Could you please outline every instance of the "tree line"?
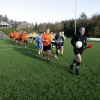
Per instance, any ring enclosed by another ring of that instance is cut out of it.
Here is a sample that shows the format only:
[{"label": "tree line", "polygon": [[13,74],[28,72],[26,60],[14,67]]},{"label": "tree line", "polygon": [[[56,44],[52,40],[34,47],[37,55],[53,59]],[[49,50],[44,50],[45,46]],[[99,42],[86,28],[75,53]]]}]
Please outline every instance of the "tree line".
[{"label": "tree line", "polygon": [[4,15],[0,15],[0,22],[17,22],[13,20],[8,18],[8,16],[6,15],[2,16]]},{"label": "tree line", "polygon": [[[29,31],[30,29],[30,33],[32,31],[38,32],[36,33],[43,32],[48,28],[50,28],[52,32],[57,33],[61,32],[59,31],[64,31],[66,36],[69,37],[73,36],[75,32],[75,20],[73,19],[69,19],[71,20],[60,21],[62,22],[49,23],[51,22],[46,23],[42,23],[38,24],[36,23],[34,24],[34,28],[31,28],[27,30]],[[100,14],[95,14],[90,18],[88,18],[86,14],[83,12],[77,20],[76,18],[76,33],[79,33],[79,28],[83,26],[84,27],[86,28],[86,35],[89,37],[99,37],[100,39]],[[0,21],[4,21],[8,22],[11,21],[9,22],[14,22],[13,20],[9,19],[8,18],[5,14],[5,16],[0,15]]]},{"label": "tree line", "polygon": [[[86,35],[89,37],[99,37],[100,39],[100,14],[95,14],[90,18],[89,19],[85,13],[82,13],[78,19],[76,19],[76,33],[79,33],[79,28],[83,26],[84,27],[86,28]],[[41,23],[39,24],[35,23],[34,28],[33,30],[38,32],[42,31],[42,32],[46,30],[48,28],[50,28],[52,32],[59,33],[57,32],[64,31],[66,36],[69,37],[73,36],[75,31],[75,20],[73,19],[69,20],[67,20],[59,22],[51,23]]]}]

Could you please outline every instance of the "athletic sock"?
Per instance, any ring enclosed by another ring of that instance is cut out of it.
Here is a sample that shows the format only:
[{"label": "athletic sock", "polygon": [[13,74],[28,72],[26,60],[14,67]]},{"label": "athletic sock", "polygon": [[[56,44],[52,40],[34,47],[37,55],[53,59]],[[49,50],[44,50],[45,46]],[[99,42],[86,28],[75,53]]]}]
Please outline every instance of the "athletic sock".
[{"label": "athletic sock", "polygon": [[74,65],[77,61],[74,59],[72,65]]},{"label": "athletic sock", "polygon": [[73,70],[74,65],[76,62],[75,58],[70,66],[70,69]]},{"label": "athletic sock", "polygon": [[76,75],[79,75],[79,69],[76,69]]},{"label": "athletic sock", "polygon": [[63,55],[63,50],[61,50],[61,54]]},{"label": "athletic sock", "polygon": [[76,65],[76,69],[79,69],[80,64],[81,63],[77,61]]},{"label": "athletic sock", "polygon": [[40,54],[40,50],[39,48],[38,54]]},{"label": "athletic sock", "polygon": [[42,55],[42,51],[43,51],[41,48],[40,52]]}]

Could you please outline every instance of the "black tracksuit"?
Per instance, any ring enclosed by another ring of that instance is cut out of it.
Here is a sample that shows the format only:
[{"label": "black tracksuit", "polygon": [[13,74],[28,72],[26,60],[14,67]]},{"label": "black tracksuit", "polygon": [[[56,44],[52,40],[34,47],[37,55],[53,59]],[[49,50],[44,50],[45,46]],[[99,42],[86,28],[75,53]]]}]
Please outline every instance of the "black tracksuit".
[{"label": "black tracksuit", "polygon": [[[80,36],[82,35],[78,34],[76,35],[72,38],[71,42],[72,46],[73,44],[74,50],[75,55],[80,54],[82,54],[84,49],[85,46],[86,48],[86,44],[87,36],[86,35]],[[77,41],[81,41],[82,43],[82,47],[80,48],[76,48],[76,43]]]},{"label": "black tracksuit", "polygon": [[61,50],[61,46],[65,45],[62,43],[65,43],[60,41],[64,41],[64,37],[62,36],[56,35],[54,39],[55,40],[56,50],[56,54],[58,57],[58,50]]}]

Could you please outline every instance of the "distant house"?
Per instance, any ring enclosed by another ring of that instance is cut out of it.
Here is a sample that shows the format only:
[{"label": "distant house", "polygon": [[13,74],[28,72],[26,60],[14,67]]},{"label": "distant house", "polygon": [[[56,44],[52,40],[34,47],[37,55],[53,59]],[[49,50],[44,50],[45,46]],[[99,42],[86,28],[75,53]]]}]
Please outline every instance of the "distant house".
[{"label": "distant house", "polygon": [[28,28],[33,28],[34,26],[34,24],[32,23],[28,23],[24,21],[22,22],[20,22],[22,23],[17,25],[17,29]]},{"label": "distant house", "polygon": [[7,28],[12,26],[6,22],[0,22],[0,28]]},{"label": "distant house", "polygon": [[20,29],[25,28],[33,28],[34,26],[34,24],[32,23],[28,23],[25,21],[21,21],[23,22],[12,22],[14,23],[8,22],[0,22],[0,28],[10,28],[8,27]]}]

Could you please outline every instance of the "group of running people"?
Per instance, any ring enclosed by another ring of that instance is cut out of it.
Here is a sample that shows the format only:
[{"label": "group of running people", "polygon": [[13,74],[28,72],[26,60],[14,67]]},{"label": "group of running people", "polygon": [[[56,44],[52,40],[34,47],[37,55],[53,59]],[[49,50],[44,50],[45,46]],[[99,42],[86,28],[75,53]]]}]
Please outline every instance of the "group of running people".
[{"label": "group of running people", "polygon": [[[40,32],[38,36],[36,37],[36,41],[38,46],[39,52],[38,50],[38,54],[43,54],[43,59],[45,59],[46,54],[47,56],[47,61],[49,61],[50,60],[51,48],[54,52],[54,49],[56,49],[55,58],[58,59],[58,56],[61,51],[61,55],[63,55],[64,45],[64,40],[65,38],[63,30],[62,32],[58,32],[60,33],[58,34],[53,33],[55,34],[51,33],[50,34],[50,29],[47,29],[45,33]],[[46,53],[47,50],[48,53]]]},{"label": "group of running people", "polygon": [[29,34],[30,42],[35,44],[36,42],[35,38],[36,38],[38,34],[35,32]]},{"label": "group of running people", "polygon": [[18,42],[20,44],[24,43],[25,48],[27,45],[28,40],[28,36],[25,30],[25,32],[19,32],[13,31],[15,32],[11,32],[9,35],[11,39],[11,41],[14,41],[17,46]]},{"label": "group of running people", "polygon": [[[51,49],[51,45],[52,47],[54,46],[56,47],[56,51],[55,58],[59,59],[58,58],[59,53],[61,50],[63,56],[64,44],[64,32],[58,32],[60,33],[56,35],[52,38],[54,39],[51,39],[52,36],[50,34],[50,29],[47,29],[44,35],[43,33],[42,35],[41,31],[37,37],[36,36],[37,45],[38,43],[39,53],[42,53],[42,46],[43,48],[43,58],[44,60],[46,55],[47,57],[48,62],[50,59]],[[85,49],[86,48],[86,44],[87,38],[85,34],[85,29],[86,28],[82,27],[79,29],[79,33],[75,35],[74,36],[71,41],[72,47],[73,45],[73,49],[75,56],[75,57],[71,65],[70,66],[70,70],[73,70],[75,63],[76,65],[76,75],[79,75],[79,67],[82,61],[82,59],[81,55]],[[76,46],[76,43],[77,41],[81,41],[82,43],[82,47],[80,47],[80,48]],[[46,51],[48,51],[47,55],[46,52]]]},{"label": "group of running people", "polygon": [[[62,32],[59,32],[59,34],[54,34],[50,33],[50,29],[47,29],[46,32],[42,33],[41,31],[38,35],[35,36],[35,40],[37,43],[38,48],[38,52],[39,56],[41,53],[43,56],[44,61],[47,58],[48,63],[50,61],[51,49],[52,47],[53,49],[53,51],[56,47],[55,58],[58,59],[58,56],[61,51],[61,55],[63,55],[64,45],[64,40],[65,38],[63,30]],[[87,38],[85,34],[84,35],[85,31],[85,28],[83,27],[81,27],[79,31],[79,34],[77,34],[72,38],[71,43],[74,49],[73,49],[75,54],[75,58],[70,66],[70,69],[73,70],[75,63],[76,65],[76,75],[79,75],[79,67],[82,61],[81,53],[82,54],[84,50],[84,49],[86,46],[86,38]],[[17,44],[19,40],[20,45],[21,44],[23,40],[24,42],[24,46],[28,45],[27,44],[28,36],[26,33],[26,32],[21,33],[23,32],[17,33],[19,32],[14,32],[9,35],[12,41],[13,39],[15,40],[15,44]],[[80,48],[76,47],[76,43],[77,41],[81,41],[82,43],[82,47]],[[33,38],[31,37],[30,36],[32,36],[33,35],[29,35],[29,36],[30,38],[31,39]]]},{"label": "group of running people", "polygon": [[25,32],[17,32],[15,31],[10,33],[9,35],[12,41],[15,41],[16,46],[18,44],[22,44],[24,41],[24,45],[25,47],[27,46],[28,38],[29,36],[31,44],[32,42],[35,43],[36,41],[38,48],[38,53],[39,55],[42,54],[44,55],[45,51],[48,51],[48,55],[49,55],[47,58],[48,62],[50,59],[51,49],[52,47],[53,52],[56,47],[56,51],[55,58],[59,59],[58,58],[58,54],[59,54],[61,50],[61,55],[63,55],[64,43],[64,39],[65,35],[64,37],[64,32],[58,32],[60,33],[56,35],[55,33],[51,32],[50,33],[50,29],[47,29],[46,32],[43,33],[41,32],[38,34],[34,32],[29,34],[27,34],[25,30]]}]

